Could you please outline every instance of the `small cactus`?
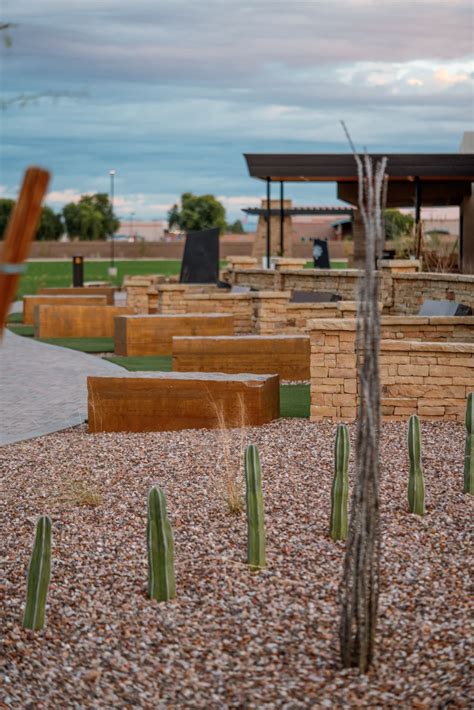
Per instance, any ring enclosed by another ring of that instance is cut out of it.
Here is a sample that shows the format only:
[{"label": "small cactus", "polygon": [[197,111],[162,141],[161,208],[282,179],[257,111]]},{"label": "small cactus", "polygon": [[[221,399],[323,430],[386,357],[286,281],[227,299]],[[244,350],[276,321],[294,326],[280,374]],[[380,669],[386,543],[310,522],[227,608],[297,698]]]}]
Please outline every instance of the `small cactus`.
[{"label": "small cactus", "polygon": [[422,465],[421,460],[421,433],[419,416],[415,415],[410,416],[408,427],[408,447],[410,462],[410,467],[408,491],[409,512],[420,515],[424,515],[425,511],[425,490]]},{"label": "small cactus", "polygon": [[26,605],[23,621],[24,629],[39,630],[45,626],[45,610],[51,571],[51,519],[47,516],[41,516],[37,522],[33,550],[28,570]]},{"label": "small cactus", "polygon": [[149,580],[148,578],[148,591],[149,597],[158,601],[166,601],[175,597],[174,554],[174,547],[172,530],[167,513],[165,495],[160,488],[154,487],[149,491],[148,500],[147,541]]},{"label": "small cactus", "polygon": [[258,449],[255,445],[250,445],[246,447],[245,456],[246,498],[247,519],[248,531],[248,550],[247,561],[250,567],[255,568],[262,568],[266,566],[265,542],[264,513],[261,474],[261,468]]},{"label": "small cactus", "polygon": [[350,448],[348,428],[345,424],[339,424],[336,432],[334,474],[332,486],[331,497],[330,535],[333,540],[341,540],[346,539],[348,528],[348,492],[349,486],[348,473]]},{"label": "small cactus", "polygon": [[474,434],[473,430],[474,422],[474,393],[469,393],[467,399],[465,422],[467,431],[465,445],[464,468],[464,492],[474,495]]}]

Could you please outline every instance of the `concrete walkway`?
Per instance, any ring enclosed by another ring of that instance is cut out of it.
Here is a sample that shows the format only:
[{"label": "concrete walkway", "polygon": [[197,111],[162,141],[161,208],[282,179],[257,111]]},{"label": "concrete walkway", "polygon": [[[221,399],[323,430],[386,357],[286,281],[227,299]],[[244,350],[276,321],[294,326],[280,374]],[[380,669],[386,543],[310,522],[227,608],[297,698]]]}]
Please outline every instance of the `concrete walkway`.
[{"label": "concrete walkway", "polygon": [[0,445],[36,437],[64,429],[84,422],[87,417],[87,392],[86,379],[88,375],[123,374],[123,369],[98,357],[76,351],[39,342],[32,339],[16,335],[5,329],[0,347]]}]

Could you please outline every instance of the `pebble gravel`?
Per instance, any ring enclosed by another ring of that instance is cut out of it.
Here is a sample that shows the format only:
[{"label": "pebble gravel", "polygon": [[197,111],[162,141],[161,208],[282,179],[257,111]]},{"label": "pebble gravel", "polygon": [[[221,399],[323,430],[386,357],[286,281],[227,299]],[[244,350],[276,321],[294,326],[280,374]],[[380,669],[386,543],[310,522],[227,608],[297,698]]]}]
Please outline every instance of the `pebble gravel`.
[{"label": "pebble gravel", "polygon": [[[368,676],[340,668],[338,657],[338,593],[345,543],[330,540],[328,528],[335,428],[331,424],[285,419],[261,427],[230,431],[223,446],[223,432],[206,430],[143,434],[88,434],[85,425],[33,440],[7,445],[0,449],[1,524],[0,555],[0,708],[360,708],[472,708],[473,597],[471,588],[473,499],[462,492],[464,426],[450,423],[422,423],[427,514],[422,518],[407,513],[407,459],[405,423],[383,424],[381,504],[382,534],[381,589],[376,658]],[[242,442],[259,445],[263,470],[268,568],[255,574],[246,568],[246,516],[228,513],[222,485],[226,469],[242,478]],[[164,487],[175,538],[177,600],[161,604],[146,598],[146,494],[153,483]],[[34,633],[22,629],[27,569],[37,515],[48,513],[53,520],[53,565],[45,630]]]}]

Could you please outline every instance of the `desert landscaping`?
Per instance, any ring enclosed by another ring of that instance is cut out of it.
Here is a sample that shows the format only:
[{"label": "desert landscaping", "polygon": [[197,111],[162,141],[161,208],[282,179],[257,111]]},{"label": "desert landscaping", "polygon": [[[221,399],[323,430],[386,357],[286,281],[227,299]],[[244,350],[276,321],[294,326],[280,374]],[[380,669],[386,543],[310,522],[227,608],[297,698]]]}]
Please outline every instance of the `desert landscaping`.
[{"label": "desert landscaping", "polygon": [[0,24],[2,63],[2,167],[0,205],[0,710],[468,710],[474,707],[473,521],[474,517],[474,174],[472,4],[469,0],[369,0],[160,2],[16,0]]}]

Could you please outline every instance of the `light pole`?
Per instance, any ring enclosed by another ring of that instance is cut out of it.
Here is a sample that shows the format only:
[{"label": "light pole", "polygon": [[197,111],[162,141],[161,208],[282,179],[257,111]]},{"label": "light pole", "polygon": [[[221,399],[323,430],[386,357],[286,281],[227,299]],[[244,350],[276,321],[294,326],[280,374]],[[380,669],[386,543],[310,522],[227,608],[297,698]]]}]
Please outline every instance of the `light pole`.
[{"label": "light pole", "polygon": [[[117,274],[117,269],[115,268],[114,253],[114,235],[112,229],[111,238],[111,261],[110,266],[108,271],[109,275],[115,277]],[[110,198],[112,218],[113,218],[114,198],[114,179],[116,172],[115,168],[109,171],[110,179]]]},{"label": "light pole", "polygon": [[134,221],[135,212],[133,210],[130,215],[130,240],[133,241],[134,241],[133,227]]}]

